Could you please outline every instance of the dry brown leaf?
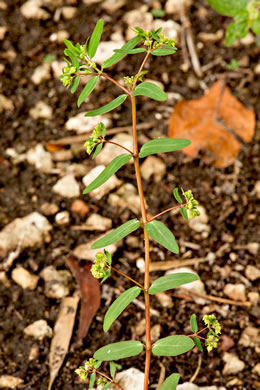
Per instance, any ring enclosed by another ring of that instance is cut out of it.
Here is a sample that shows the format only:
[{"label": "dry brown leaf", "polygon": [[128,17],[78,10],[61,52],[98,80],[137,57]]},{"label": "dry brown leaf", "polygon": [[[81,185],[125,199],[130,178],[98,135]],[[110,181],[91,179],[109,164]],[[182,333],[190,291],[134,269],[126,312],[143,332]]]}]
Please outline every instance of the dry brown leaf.
[{"label": "dry brown leaf", "polygon": [[48,389],[49,390],[51,389],[54,381],[61,367],[68,350],[70,342],[75,320],[77,308],[79,300],[79,296],[74,296],[72,297],[65,297],[62,299],[59,314],[56,322],[54,328],[54,335],[52,339],[49,358],[50,374]]},{"label": "dry brown leaf", "polygon": [[197,157],[200,150],[210,152],[201,157],[207,163],[212,162],[215,167],[225,167],[231,164],[235,159],[240,150],[242,142],[249,142],[252,138],[254,134],[255,124],[255,115],[253,111],[243,106],[231,93],[229,88],[225,86],[224,81],[217,81],[211,88],[201,99],[186,101],[184,100],[177,103],[171,116],[169,130],[169,137],[174,138],[186,138],[192,141],[191,145],[183,149],[183,152],[193,158]]}]

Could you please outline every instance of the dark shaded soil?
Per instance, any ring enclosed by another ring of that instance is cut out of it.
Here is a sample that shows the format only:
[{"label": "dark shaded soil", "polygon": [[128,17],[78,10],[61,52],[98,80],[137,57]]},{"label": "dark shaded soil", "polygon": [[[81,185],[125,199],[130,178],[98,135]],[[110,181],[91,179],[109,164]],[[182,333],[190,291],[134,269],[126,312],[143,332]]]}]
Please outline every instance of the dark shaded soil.
[{"label": "dark shaded soil", "polygon": [[[53,22],[54,10],[48,10],[53,18],[43,21],[22,18],[20,10],[23,1],[10,1],[6,10],[2,10],[0,20],[8,29],[0,55],[5,68],[1,83],[2,91],[14,104],[16,110],[3,112],[0,160],[0,228],[16,219],[39,209],[44,202],[57,203],[61,210],[70,210],[72,201],[62,199],[51,191],[58,177],[41,174],[27,163],[14,166],[4,153],[7,148],[12,147],[23,153],[37,143],[61,138],[69,135],[64,129],[66,120],[78,113],[74,96],[65,91],[61,83],[53,78],[37,87],[30,81],[33,70],[42,63],[46,54],[55,54],[59,60],[63,58],[63,44],[52,43],[49,39],[51,33],[64,29],[69,32],[71,41],[83,42],[90,33],[97,19],[101,17],[105,18],[104,40],[108,40],[113,32],[126,27],[122,21],[123,13],[141,6],[142,1],[132,1],[112,15],[106,15],[99,5],[86,6],[80,1],[71,1],[77,8],[76,18],[67,21]],[[245,244],[259,241],[259,209],[253,189],[260,172],[259,130],[250,144],[244,145],[238,157],[239,162],[225,169],[217,169],[206,165],[198,158],[192,162],[180,153],[162,156],[167,166],[167,174],[163,182],[155,186],[152,179],[143,184],[151,214],[155,214],[172,204],[172,188],[177,185],[192,189],[196,197],[207,211],[211,232],[207,239],[194,232],[178,217],[163,216],[162,220],[174,231],[176,239],[198,244],[189,256],[193,258],[206,256],[209,251],[216,253],[225,244],[230,243],[216,259],[212,267],[207,263],[201,263],[194,267],[204,283],[208,294],[224,297],[223,289],[226,283],[243,283],[240,278],[248,264],[257,265],[257,257],[246,250]],[[24,290],[12,281],[10,272],[10,289],[0,283],[0,372],[24,379],[24,389],[47,390],[49,373],[48,360],[50,340],[39,342],[24,337],[23,329],[34,321],[45,318],[52,329],[56,321],[60,302],[46,298],[44,294],[44,285],[41,279],[35,291]],[[237,354],[246,365],[245,371],[235,375],[223,376],[223,350],[219,349],[209,354],[204,353],[200,372],[195,383],[201,385],[227,386],[228,382],[234,378],[239,379],[232,389],[255,389],[260,388],[256,375],[250,372],[257,362],[257,349],[253,346],[247,347],[237,344],[245,327],[259,325],[259,310],[255,307],[248,308],[209,303],[222,325],[224,333],[232,338],[236,345],[228,351]],[[102,329],[102,319],[106,309],[104,298],[102,304],[86,338],[81,343],[77,339],[78,318],[68,355],[53,388],[66,390],[87,388],[76,377],[74,370],[98,348],[108,343],[132,338],[136,326],[144,316],[132,304],[106,335]],[[231,78],[224,65],[217,65],[203,75],[208,87],[226,72],[227,82],[233,92],[246,106],[253,108],[259,121],[260,109],[260,83],[253,71],[259,59],[259,50],[255,44],[226,49],[222,42],[218,43],[207,42],[199,51],[201,66],[205,65],[220,57],[227,63],[248,55],[250,76],[242,86],[241,81],[244,77]],[[61,270],[66,267],[64,257],[78,245],[94,238],[94,234],[77,231],[56,224],[52,216],[49,221],[54,225],[51,242],[42,248],[24,250],[15,263],[37,274],[49,264]],[[149,69],[151,78],[161,80],[162,74],[169,74],[164,81],[166,92],[177,92],[187,99],[198,98],[204,93],[200,88],[190,89],[187,84],[188,77],[193,73],[192,68],[188,73],[181,72],[182,52],[180,49],[173,58],[155,58]],[[154,297],[152,303],[153,308],[160,311],[160,317],[152,317],[152,325],[161,324],[161,337],[177,333],[189,333],[189,317],[194,311],[200,320],[204,314],[203,307],[191,301],[176,299],[172,309],[162,308]],[[157,385],[161,367],[158,362],[164,363],[167,375],[174,371],[179,371],[182,381],[188,381],[197,368],[198,356],[196,350],[176,358],[152,358],[151,383]],[[215,33],[228,22],[210,10],[202,0],[191,7],[190,18],[195,39],[201,31]],[[156,120],[155,113],[160,112],[162,116],[155,127],[163,134],[167,134],[167,121],[169,117],[169,103],[157,105],[154,101],[143,100],[139,113],[142,122]],[[143,276],[136,273],[136,258],[143,256],[143,248],[135,248],[134,256],[126,245],[117,251],[114,260],[124,272],[141,281]],[[92,210],[101,210],[101,214],[112,219],[114,227],[135,216],[127,208],[120,216],[117,209],[106,205],[106,198],[98,202],[82,196]],[[54,109],[53,121],[31,120],[29,111],[38,100],[43,100]],[[103,82],[88,105],[88,110],[93,108],[98,99],[101,105],[117,95],[117,89]],[[113,128],[131,124],[130,108],[125,106],[112,115]],[[111,75],[133,74],[135,69],[135,59],[129,57],[111,70]],[[120,179],[135,184],[133,167],[128,166],[117,173]],[[123,368],[134,367],[143,369],[143,355],[123,361]],[[38,359],[28,361],[31,348],[36,345],[39,349]],[[123,286],[122,280],[114,276],[107,282],[113,287]],[[158,261],[157,245],[151,244],[151,261]],[[71,212],[71,227],[85,221]],[[257,292],[257,282],[250,282],[246,292]],[[84,154],[80,153],[72,161],[88,163]],[[208,11],[204,19],[199,18],[201,7],[205,7]],[[158,272],[150,274],[152,279],[164,274]],[[167,254],[160,251],[159,255],[167,260]],[[10,58],[10,50],[16,53],[15,58]],[[232,261],[231,252],[236,254],[236,260]],[[232,205],[232,211],[222,218]],[[238,174],[235,167],[239,164],[240,170]],[[71,288],[72,294],[76,287],[76,283]]]}]

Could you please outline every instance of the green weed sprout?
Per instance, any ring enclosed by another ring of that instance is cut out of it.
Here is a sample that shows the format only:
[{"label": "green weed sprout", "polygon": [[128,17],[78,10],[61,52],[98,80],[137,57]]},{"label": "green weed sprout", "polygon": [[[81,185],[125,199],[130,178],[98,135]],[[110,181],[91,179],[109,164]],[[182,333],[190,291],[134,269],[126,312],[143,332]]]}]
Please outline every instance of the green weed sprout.
[{"label": "green weed sprout", "polygon": [[[106,129],[102,121],[97,125],[92,134],[85,142],[86,152],[94,158],[98,155],[105,143],[111,143],[123,149],[123,153],[112,160],[104,170],[84,189],[84,195],[98,188],[123,166],[133,159],[140,203],[141,219],[132,219],[111,231],[92,245],[92,249],[101,249],[122,239],[138,229],[142,228],[144,237],[145,266],[144,283],[141,284],[113,266],[111,255],[105,250],[97,253],[91,271],[94,277],[105,281],[113,271],[133,282],[133,287],[126,290],[114,301],[107,311],[104,319],[103,328],[106,333],[126,307],[142,293],[144,293],[146,330],[145,342],[137,340],[128,340],[107,345],[97,350],[92,358],[75,371],[82,380],[88,380],[90,389],[96,384],[102,385],[104,390],[108,389],[113,383],[120,390],[125,390],[114,380],[116,371],[122,367],[114,361],[138,355],[145,350],[144,390],[148,390],[149,375],[152,356],[177,356],[190,350],[196,346],[202,351],[200,340],[202,331],[208,330],[206,342],[207,349],[210,350],[217,345],[217,336],[220,331],[214,316],[206,316],[204,320],[207,326],[199,332],[195,314],[191,317],[191,326],[193,333],[189,335],[173,335],[151,342],[150,308],[150,299],[154,294],[175,288],[198,279],[193,273],[184,272],[160,277],[151,284],[149,277],[149,243],[150,237],[163,247],[177,255],[179,251],[179,247],[173,234],[166,225],[158,220],[160,216],[174,209],[179,209],[183,217],[188,220],[199,215],[198,202],[194,197],[191,190],[183,191],[181,196],[177,187],[173,191],[173,196],[178,203],[154,216],[148,218],[139,164],[139,160],[153,154],[172,152],[187,147],[191,142],[186,139],[158,138],[148,141],[139,149],[137,139],[136,116],[136,98],[142,95],[158,101],[167,101],[167,94],[155,84],[143,80],[147,72],[143,68],[149,57],[171,55],[176,52],[175,39],[169,39],[162,34],[161,28],[155,31],[145,31],[141,28],[135,27],[135,36],[120,49],[114,50],[114,54],[99,66],[93,61],[100,41],[103,28],[103,21],[99,19],[92,34],[85,44],[78,43],[74,46],[70,41],[65,40],[66,48],[64,52],[66,57],[66,65],[60,78],[65,87],[73,93],[77,91],[81,77],[90,76],[89,80],[79,95],[77,102],[78,108],[86,100],[101,79],[106,79],[117,86],[122,93],[109,103],[86,113],[86,117],[101,115],[113,110],[123,104],[126,99],[131,102],[132,116],[133,150],[106,139]],[[121,79],[123,83],[117,81],[106,73],[107,69],[120,61],[127,55],[135,55],[140,53],[144,56],[136,75],[126,75]],[[173,373],[163,383],[159,390],[175,390],[180,377],[179,373]],[[99,370],[102,363],[109,361],[110,376]]]},{"label": "green weed sprout", "polygon": [[235,41],[235,40],[244,38],[248,33],[251,28],[256,35],[260,34],[260,0],[207,0],[210,6],[222,15],[231,17],[235,20],[228,25],[226,32],[226,37],[225,42],[226,46],[231,46]]}]

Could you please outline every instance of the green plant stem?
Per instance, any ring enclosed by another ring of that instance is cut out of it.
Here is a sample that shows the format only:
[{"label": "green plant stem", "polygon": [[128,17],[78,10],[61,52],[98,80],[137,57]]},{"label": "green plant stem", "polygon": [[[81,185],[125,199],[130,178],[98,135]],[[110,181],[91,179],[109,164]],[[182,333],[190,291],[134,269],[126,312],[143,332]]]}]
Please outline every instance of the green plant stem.
[{"label": "green plant stem", "polygon": [[[148,390],[149,377],[152,345],[151,347],[151,337],[150,314],[150,302],[149,289],[150,285],[149,276],[149,237],[148,233],[144,230],[145,252],[145,266],[144,287],[145,309],[145,316],[146,338],[145,348],[146,350],[145,371],[144,384],[144,390]],[[140,171],[138,151],[137,135],[136,122],[136,108],[135,97],[131,96],[132,114],[133,138],[134,163],[136,176],[137,184],[141,207],[142,220],[145,226],[147,222],[147,215],[143,190]]]},{"label": "green plant stem", "polygon": [[150,218],[148,222],[150,222],[156,219],[160,216],[166,213],[175,209],[176,209],[180,208],[185,207],[186,204],[179,204],[181,205],[174,206],[169,208],[154,216]]},{"label": "green plant stem", "polygon": [[123,276],[135,284],[143,290],[144,288],[144,286],[143,286],[139,283],[127,275],[117,269],[112,266],[110,266],[111,270],[114,270],[112,271],[116,272],[122,276]]}]

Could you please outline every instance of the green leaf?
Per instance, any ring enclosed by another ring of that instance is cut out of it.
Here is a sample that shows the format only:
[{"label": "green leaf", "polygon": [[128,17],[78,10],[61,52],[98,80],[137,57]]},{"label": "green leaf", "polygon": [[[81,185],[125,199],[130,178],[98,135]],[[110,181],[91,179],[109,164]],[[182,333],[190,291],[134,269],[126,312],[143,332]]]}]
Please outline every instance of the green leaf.
[{"label": "green leaf", "polygon": [[96,359],[100,359],[104,361],[116,360],[130,357],[135,356],[142,352],[143,348],[143,344],[139,341],[122,341],[124,342],[119,342],[107,345],[101,348],[95,352],[94,357]]},{"label": "green leaf", "polygon": [[142,82],[136,87],[133,93],[133,96],[146,96],[158,101],[164,101],[168,99],[168,97],[167,95],[161,88],[154,84],[150,82]]},{"label": "green leaf", "polygon": [[159,340],[155,343],[153,348],[152,349],[153,354],[157,356],[177,356],[181,354],[185,353],[194,347],[194,344],[191,338],[183,335],[177,335],[175,336],[169,336]]},{"label": "green leaf", "polygon": [[80,76],[77,76],[74,80],[72,85],[71,92],[72,94],[75,93],[76,89],[77,90],[80,80]]},{"label": "green leaf", "polygon": [[77,70],[78,72],[79,68],[79,64],[78,60],[76,56],[73,52],[68,49],[65,49],[64,52],[64,54],[70,58],[72,62],[72,64]]},{"label": "green leaf", "polygon": [[94,364],[94,368],[97,369],[102,365],[103,361],[101,360],[99,361],[98,361]]},{"label": "green leaf", "polygon": [[84,101],[92,92],[96,86],[99,78],[99,76],[94,76],[89,80],[80,94],[78,98],[77,104],[78,108]]},{"label": "green leaf", "polygon": [[106,383],[103,388],[102,390],[106,390],[110,387],[112,383],[110,382],[108,383]]},{"label": "green leaf", "polygon": [[68,49],[76,55],[76,56],[80,54],[80,50],[76,47],[69,41],[68,40],[64,40],[64,42]]},{"label": "green leaf", "polygon": [[128,221],[112,231],[102,238],[97,241],[93,244],[92,243],[91,249],[96,249],[108,246],[109,245],[120,240],[139,228],[140,227],[140,223],[137,219],[133,219],[133,220]]},{"label": "green leaf", "polygon": [[111,273],[111,269],[107,269],[109,270],[105,271],[104,276],[101,282],[102,285],[108,278],[109,278]]},{"label": "green leaf", "polygon": [[139,155],[140,158],[142,158],[152,154],[168,152],[170,152],[182,149],[190,145],[191,141],[187,139],[182,139],[162,138],[157,138],[159,139],[154,139],[147,142],[142,146]]},{"label": "green leaf", "polygon": [[112,304],[109,308],[105,315],[103,327],[104,331],[108,331],[113,322],[114,322],[128,305],[140,294],[141,290],[142,289],[136,286],[127,290],[118,297]]},{"label": "green leaf", "polygon": [[207,1],[211,7],[215,9],[216,11],[222,15],[230,16],[234,16],[240,11],[244,9],[246,9],[248,1],[249,0],[207,0]]},{"label": "green leaf", "polygon": [[122,369],[122,366],[112,361],[111,360],[109,364],[110,366],[110,374],[113,379],[116,373],[116,370],[119,369],[119,370]]},{"label": "green leaf", "polygon": [[[126,54],[124,53],[115,53],[103,63],[102,68],[104,69],[113,65],[122,59]],[[137,36],[133,38],[132,39],[122,46],[121,50],[126,51],[133,49],[140,41],[143,38],[139,36]]]},{"label": "green leaf", "polygon": [[92,373],[90,376],[89,387],[89,389],[92,389],[94,385],[96,377],[96,373]]},{"label": "green leaf", "polygon": [[226,46],[229,47],[234,43],[237,37],[235,24],[234,23],[230,23],[227,28],[226,30],[225,43]]},{"label": "green leaf", "polygon": [[196,314],[192,314],[191,318],[190,319],[190,323],[192,331],[195,333],[198,331],[198,326],[196,318]]},{"label": "green leaf", "polygon": [[93,154],[92,159],[94,159],[100,152],[102,148],[103,144],[101,143],[99,144],[98,144],[96,148],[94,153]]},{"label": "green leaf", "polygon": [[182,203],[183,202],[182,199],[179,194],[179,190],[177,187],[173,190],[173,194],[178,203]]},{"label": "green leaf", "polygon": [[135,49],[131,49],[127,51],[120,49],[115,49],[114,51],[115,53],[130,54],[136,54],[144,52],[145,52],[147,51],[143,48],[137,48]]},{"label": "green leaf", "polygon": [[83,192],[83,194],[86,194],[94,190],[103,184],[115,173],[132,158],[132,155],[128,154],[121,154],[111,161],[107,167],[100,173],[98,177],[97,177],[87,186]]},{"label": "green leaf", "polygon": [[252,28],[253,32],[257,35],[259,35],[260,33],[260,13],[257,18],[254,21],[251,28]]},{"label": "green leaf", "polygon": [[170,375],[163,383],[160,387],[159,390],[176,390],[176,388],[178,384],[180,378],[180,374],[173,373],[175,374]]},{"label": "green leaf", "polygon": [[180,210],[182,215],[184,219],[188,222],[189,220],[188,214],[186,208],[181,208],[181,210]]},{"label": "green leaf", "polygon": [[103,21],[101,18],[97,23],[91,36],[89,41],[88,48],[88,56],[91,58],[93,58],[96,53],[101,37],[103,29]]},{"label": "green leaf", "polygon": [[203,350],[200,339],[196,336],[193,338],[193,340],[196,346],[199,350],[199,351],[203,352]]},{"label": "green leaf", "polygon": [[154,50],[151,52],[152,55],[157,56],[164,56],[174,54],[177,50],[177,48],[167,49],[163,48],[159,48]]},{"label": "green leaf", "polygon": [[162,223],[158,221],[153,221],[146,224],[145,225],[145,229],[148,234],[157,242],[172,252],[178,254],[179,252],[179,248],[174,236],[170,230]]},{"label": "green leaf", "polygon": [[122,104],[125,100],[127,97],[127,95],[126,94],[122,94],[112,101],[106,105],[95,110],[89,112],[84,115],[87,117],[100,115],[108,112],[116,108]]},{"label": "green leaf", "polygon": [[180,286],[194,281],[199,279],[196,274],[190,273],[173,273],[175,274],[171,274],[161,277],[154,281],[149,289],[149,294],[153,295],[157,293],[169,290]]}]

